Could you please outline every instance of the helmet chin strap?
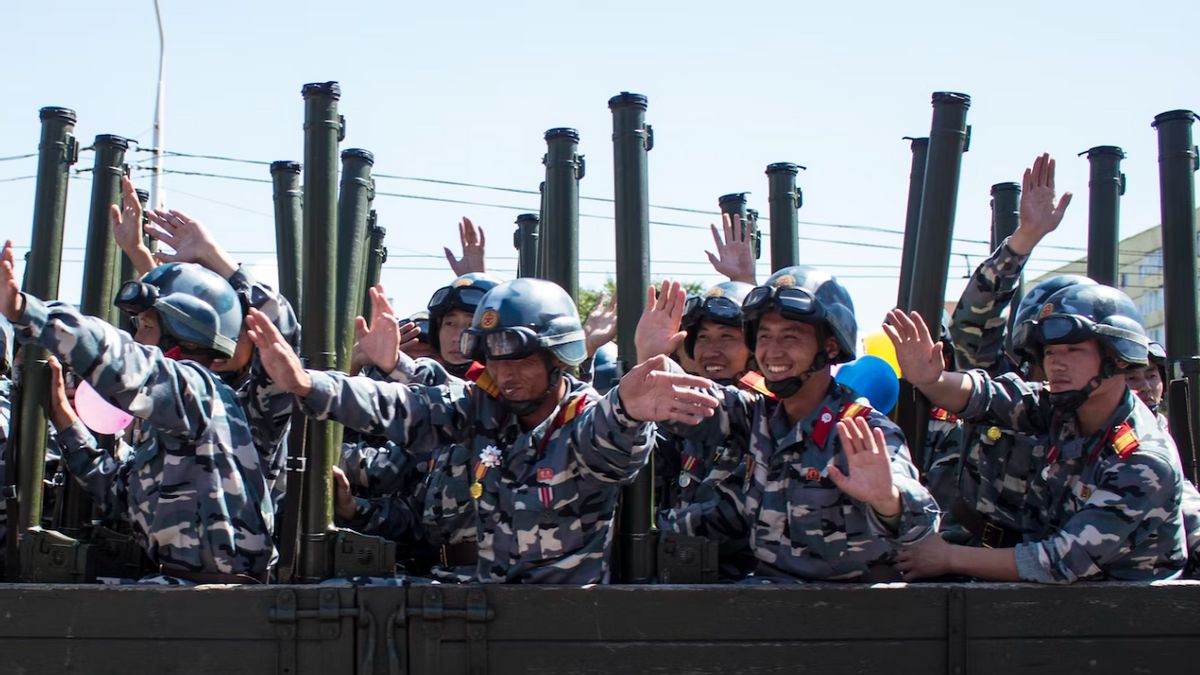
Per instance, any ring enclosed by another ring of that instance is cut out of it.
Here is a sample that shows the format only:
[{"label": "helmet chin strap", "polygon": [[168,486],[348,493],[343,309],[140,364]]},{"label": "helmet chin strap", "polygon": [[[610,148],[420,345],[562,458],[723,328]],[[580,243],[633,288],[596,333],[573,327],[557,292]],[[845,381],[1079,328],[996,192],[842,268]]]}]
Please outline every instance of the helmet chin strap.
[{"label": "helmet chin strap", "polygon": [[809,368],[799,375],[790,377],[777,381],[765,380],[765,385],[770,392],[780,399],[786,399],[796,394],[811,377],[815,373],[825,368],[829,363],[829,358],[826,352],[821,351],[814,358]]},{"label": "helmet chin strap", "polygon": [[548,397],[557,392],[564,370],[554,362],[549,355],[544,356],[548,369],[548,385],[542,393],[533,399],[525,400],[514,400],[506,398],[501,394],[500,399],[504,406],[519,417],[525,416],[533,413],[537,408],[543,404]]},{"label": "helmet chin strap", "polygon": [[1117,373],[1117,366],[1115,360],[1106,356],[1102,361],[1100,371],[1097,376],[1093,377],[1083,388],[1061,392],[1051,392],[1049,398],[1051,406],[1061,412],[1075,412],[1107,378]]},{"label": "helmet chin strap", "polygon": [[445,370],[451,375],[460,379],[463,379],[466,375],[472,364],[472,361],[467,361],[463,363],[459,364],[444,363]]}]

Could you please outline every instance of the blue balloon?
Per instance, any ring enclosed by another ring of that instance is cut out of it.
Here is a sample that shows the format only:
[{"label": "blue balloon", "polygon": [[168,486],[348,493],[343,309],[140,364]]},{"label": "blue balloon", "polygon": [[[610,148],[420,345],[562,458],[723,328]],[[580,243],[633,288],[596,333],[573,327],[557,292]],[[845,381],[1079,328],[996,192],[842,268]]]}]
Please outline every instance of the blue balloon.
[{"label": "blue balloon", "polygon": [[865,355],[841,366],[835,376],[835,381],[852,390],[869,401],[872,408],[888,415],[897,403],[899,391],[899,380],[893,368],[882,358],[872,355]]}]

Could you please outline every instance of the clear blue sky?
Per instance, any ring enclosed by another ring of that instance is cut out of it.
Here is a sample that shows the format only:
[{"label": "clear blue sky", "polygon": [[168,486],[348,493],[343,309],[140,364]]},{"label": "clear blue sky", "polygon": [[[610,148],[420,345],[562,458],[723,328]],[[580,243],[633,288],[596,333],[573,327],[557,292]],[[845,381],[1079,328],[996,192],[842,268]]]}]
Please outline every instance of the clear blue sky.
[{"label": "clear blue sky", "polygon": [[[1127,151],[1128,191],[1122,203],[1123,236],[1159,222],[1154,114],[1174,108],[1200,108],[1194,34],[1200,11],[1195,3],[1147,6],[1124,2],[895,3],[649,2],[564,3],[254,2],[163,0],[168,46],[166,147],[170,150],[265,160],[302,158],[302,84],[313,81],[340,80],[349,133],[343,146],[373,150],[378,172],[535,190],[543,176],[544,130],[561,125],[578,128],[588,168],[581,194],[608,197],[612,191],[609,97],[623,90],[646,94],[657,145],[649,156],[652,203],[716,210],[717,196],[751,190],[751,205],[767,213],[765,165],[781,160],[803,164],[804,222],[903,227],[910,153],[903,136],[928,134],[932,91],[949,90],[971,94],[972,143],[963,166],[955,237],[987,240],[989,185],[1012,179],[1042,150],[1059,158],[1059,186],[1078,195],[1063,225],[1045,244],[1078,248],[1086,241],[1087,162],[1075,154],[1095,145],[1119,145]],[[77,134],[85,146],[99,132],[131,136],[149,147],[158,57],[152,1],[73,2],[3,4],[7,85],[0,113],[0,158],[36,151],[39,106],[62,105],[78,110]],[[457,246],[456,221],[465,214],[488,230],[492,267],[503,276],[514,272],[513,210],[380,196],[375,202],[391,256],[382,278],[403,311],[418,309],[451,276],[440,253],[442,245]],[[274,260],[270,186],[173,174],[166,179],[168,205],[198,217],[245,263]],[[801,261],[831,267],[851,288],[865,332],[873,329],[894,299],[900,251],[804,241]],[[656,226],[652,230],[652,275],[717,282],[702,253],[712,243],[707,230]],[[86,173],[71,183],[62,297],[78,298],[90,181]],[[379,179],[379,191],[495,203],[536,211],[534,196]],[[34,181],[0,182],[0,211],[13,241],[28,245]],[[588,258],[612,258],[612,220],[583,218],[582,248]],[[178,158],[166,168],[266,178],[266,167]],[[805,225],[801,234],[822,239],[899,245],[901,236]],[[948,296],[957,297],[963,275],[987,253],[983,245],[955,243]],[[1073,251],[1043,247],[1029,267],[1036,274],[1075,256]],[[581,263],[583,286],[599,286],[614,266],[598,261]],[[0,162],[0,181],[34,173],[35,159]],[[712,217],[653,210],[652,218],[704,228]],[[582,212],[610,217],[611,205],[584,201]],[[87,153],[76,168],[92,165]]]}]

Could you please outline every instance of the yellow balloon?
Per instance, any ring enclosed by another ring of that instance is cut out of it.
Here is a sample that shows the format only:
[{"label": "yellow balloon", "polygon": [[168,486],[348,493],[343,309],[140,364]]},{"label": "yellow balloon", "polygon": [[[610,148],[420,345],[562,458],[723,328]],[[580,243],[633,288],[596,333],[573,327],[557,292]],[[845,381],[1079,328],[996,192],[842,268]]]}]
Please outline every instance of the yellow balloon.
[{"label": "yellow balloon", "polygon": [[890,365],[896,373],[898,378],[903,378],[902,373],[898,361],[894,345],[889,337],[881,331],[866,335],[863,339],[863,346],[865,353],[876,356],[882,359]]}]

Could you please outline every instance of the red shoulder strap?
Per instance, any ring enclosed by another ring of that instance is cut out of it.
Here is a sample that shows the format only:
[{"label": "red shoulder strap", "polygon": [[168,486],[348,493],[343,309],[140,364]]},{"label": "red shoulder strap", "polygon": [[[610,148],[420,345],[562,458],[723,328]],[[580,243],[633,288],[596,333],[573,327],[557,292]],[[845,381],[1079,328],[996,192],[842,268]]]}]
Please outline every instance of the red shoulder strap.
[{"label": "red shoulder strap", "polygon": [[778,398],[766,387],[765,377],[759,373],[754,371],[749,371],[739,379],[738,383],[741,389],[758,392],[771,399]]},{"label": "red shoulder strap", "polygon": [[480,389],[493,398],[498,398],[499,394],[499,388],[489,374],[487,373],[486,368],[483,364],[476,362],[472,362],[465,375],[466,379],[476,384]]}]

